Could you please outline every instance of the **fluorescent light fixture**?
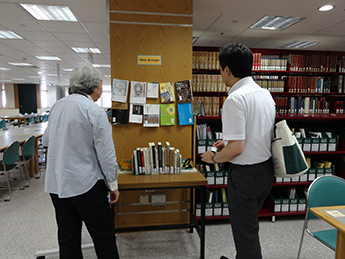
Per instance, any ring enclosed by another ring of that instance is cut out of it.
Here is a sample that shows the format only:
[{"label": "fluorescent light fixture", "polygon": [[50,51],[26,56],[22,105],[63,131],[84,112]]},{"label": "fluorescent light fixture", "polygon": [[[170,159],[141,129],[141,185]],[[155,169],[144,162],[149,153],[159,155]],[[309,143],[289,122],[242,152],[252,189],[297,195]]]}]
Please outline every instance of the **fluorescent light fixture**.
[{"label": "fluorescent light fixture", "polygon": [[40,78],[40,76],[28,76],[28,78]]},{"label": "fluorescent light fixture", "polygon": [[293,25],[294,24],[306,18],[296,17],[274,16],[266,16],[251,26],[250,28],[261,29],[278,30],[282,30]]},{"label": "fluorescent light fixture", "polygon": [[93,67],[104,68],[110,67],[110,65],[100,64],[92,64]]},{"label": "fluorescent light fixture", "polygon": [[89,49],[92,53],[96,53],[97,54],[102,52],[97,48],[89,48]]},{"label": "fluorescent light fixture", "polygon": [[73,71],[73,69],[61,69],[64,71],[69,72]]},{"label": "fluorescent light fixture", "polygon": [[0,67],[0,70],[4,71],[9,70],[11,69],[8,68]]},{"label": "fluorescent light fixture", "polygon": [[279,47],[282,48],[307,48],[315,45],[319,43],[320,42],[303,41],[294,41],[290,42]]},{"label": "fluorescent light fixture", "polygon": [[12,78],[12,80],[19,81],[24,81],[24,79],[22,78]]},{"label": "fluorescent light fixture", "polygon": [[58,57],[50,56],[36,56],[34,57],[40,60],[49,61],[60,61],[62,60]]},{"label": "fluorescent light fixture", "polygon": [[[47,76],[54,77],[58,76],[58,74],[47,74]],[[62,76],[61,73],[60,76]]]},{"label": "fluorescent light fixture", "polygon": [[110,75],[104,75],[104,77],[108,78],[112,76]]},{"label": "fluorescent light fixture", "polygon": [[326,5],[322,6],[317,10],[322,11],[329,11],[333,9],[335,7],[332,5]]},{"label": "fluorescent light fixture", "polygon": [[8,62],[8,64],[15,66],[34,66],[34,65],[27,63],[16,63]]},{"label": "fluorescent light fixture", "polygon": [[8,31],[0,30],[0,38],[7,39],[23,39],[22,37],[11,31]]},{"label": "fluorescent light fixture", "polygon": [[77,53],[90,53],[88,52],[95,53],[101,53],[101,51],[97,48],[80,48],[72,47],[73,50]]},{"label": "fluorescent light fixture", "polygon": [[64,21],[68,21],[77,22],[77,19],[69,8],[70,7],[64,6],[40,5],[30,4],[29,4],[20,4],[22,7],[38,20],[43,20]]}]

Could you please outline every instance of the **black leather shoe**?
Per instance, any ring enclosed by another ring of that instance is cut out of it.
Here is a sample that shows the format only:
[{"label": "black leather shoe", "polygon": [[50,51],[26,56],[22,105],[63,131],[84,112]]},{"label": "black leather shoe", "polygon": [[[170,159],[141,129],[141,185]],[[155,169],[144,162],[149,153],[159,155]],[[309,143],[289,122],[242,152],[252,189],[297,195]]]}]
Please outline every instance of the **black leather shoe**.
[{"label": "black leather shoe", "polygon": [[229,259],[227,257],[223,256],[222,255],[220,259]]}]

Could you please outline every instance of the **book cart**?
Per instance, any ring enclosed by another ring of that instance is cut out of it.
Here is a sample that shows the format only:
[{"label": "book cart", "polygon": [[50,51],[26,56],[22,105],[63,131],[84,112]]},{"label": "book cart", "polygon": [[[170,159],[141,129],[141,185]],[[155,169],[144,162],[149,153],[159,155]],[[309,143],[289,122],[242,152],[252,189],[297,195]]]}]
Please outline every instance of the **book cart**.
[{"label": "book cart", "polygon": [[[258,216],[263,217],[272,217],[273,222],[277,216],[305,215],[306,206],[305,191],[313,180],[320,175],[334,174],[345,178],[345,141],[344,131],[345,123],[344,105],[345,101],[344,80],[345,75],[344,62],[345,53],[328,52],[256,49],[252,49],[254,58],[252,74],[253,79],[262,87],[267,88],[271,93],[279,110],[287,121],[289,126],[293,128],[306,157],[310,159],[311,166],[306,174],[300,177],[289,179],[276,178],[273,188]],[[217,132],[221,132],[221,108],[229,89],[217,78],[220,74],[217,53],[220,48],[200,47],[193,47],[193,94],[197,101],[204,101],[205,116],[196,116],[194,122],[193,140],[195,144],[193,156],[196,164],[208,180],[207,190],[213,196],[206,204],[206,220],[215,220],[228,219],[229,215],[227,207],[226,198],[224,203],[222,194],[227,186],[227,164],[221,165],[217,168],[212,167],[208,168],[201,161],[200,154],[205,150],[209,149],[217,139]],[[197,125],[207,125],[213,134],[213,139],[206,138],[201,140],[197,138]],[[200,210],[197,200],[197,216]],[[292,190],[295,196],[289,196]],[[315,137],[316,132],[321,135]],[[323,163],[326,167],[320,168]],[[276,120],[280,119],[277,115]]]}]

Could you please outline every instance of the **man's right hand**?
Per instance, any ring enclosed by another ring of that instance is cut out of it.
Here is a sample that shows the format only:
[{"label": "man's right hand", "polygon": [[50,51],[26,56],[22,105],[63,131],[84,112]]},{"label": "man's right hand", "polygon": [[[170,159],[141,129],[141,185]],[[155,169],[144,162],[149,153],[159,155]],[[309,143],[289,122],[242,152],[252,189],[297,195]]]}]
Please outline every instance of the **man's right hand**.
[{"label": "man's right hand", "polygon": [[224,147],[224,141],[223,140],[219,140],[217,141],[212,145],[218,149],[218,151],[221,151]]},{"label": "man's right hand", "polygon": [[109,196],[110,194],[110,204],[112,204],[116,203],[119,198],[120,192],[117,190],[113,191],[110,191]]}]

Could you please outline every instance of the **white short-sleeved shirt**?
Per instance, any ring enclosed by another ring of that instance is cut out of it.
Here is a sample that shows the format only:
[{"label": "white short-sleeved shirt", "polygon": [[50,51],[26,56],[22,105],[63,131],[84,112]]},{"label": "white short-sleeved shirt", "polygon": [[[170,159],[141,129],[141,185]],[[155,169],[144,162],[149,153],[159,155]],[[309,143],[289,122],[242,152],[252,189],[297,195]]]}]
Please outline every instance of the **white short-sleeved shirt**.
[{"label": "white short-sleeved shirt", "polygon": [[111,130],[111,126],[104,110],[93,101],[90,96],[85,96],[78,94],[72,94],[58,101],[52,106],[49,117],[49,124],[43,136],[43,144],[48,147],[48,153],[47,166],[45,180],[45,192],[57,194],[61,198],[73,197],[85,193],[91,189],[98,180],[104,179],[110,190],[115,190],[118,188],[117,183],[118,167]]},{"label": "white short-sleeved shirt", "polygon": [[271,157],[271,142],[273,133],[275,118],[275,103],[269,91],[258,86],[251,77],[245,77],[233,85],[223,106],[222,115],[222,119],[223,139],[226,143],[230,140],[245,140],[245,145],[242,154],[230,161],[235,164],[246,165],[254,164],[263,162],[267,160]]}]

